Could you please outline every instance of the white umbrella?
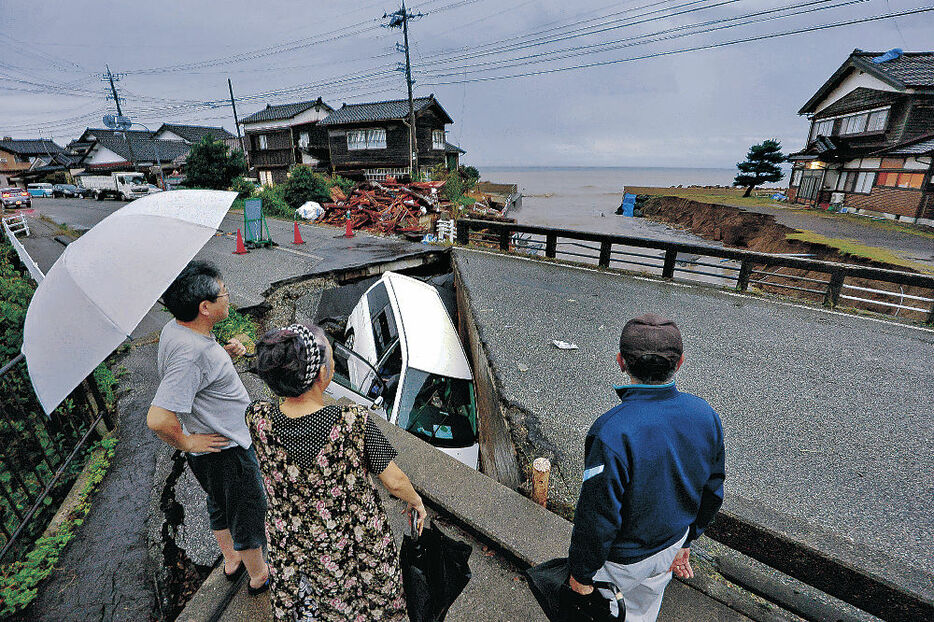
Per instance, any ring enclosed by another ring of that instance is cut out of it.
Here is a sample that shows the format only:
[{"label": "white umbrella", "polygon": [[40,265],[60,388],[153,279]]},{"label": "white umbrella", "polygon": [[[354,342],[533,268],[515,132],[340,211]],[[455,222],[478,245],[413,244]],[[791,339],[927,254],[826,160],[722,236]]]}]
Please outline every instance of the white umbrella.
[{"label": "white umbrella", "polygon": [[205,190],[177,190],[143,197],[116,211],[68,246],[39,285],[30,303],[25,320],[22,352],[26,359],[30,378],[45,413],[51,413],[79,383],[128,337],[172,281],[215,233],[237,194],[233,192]]}]

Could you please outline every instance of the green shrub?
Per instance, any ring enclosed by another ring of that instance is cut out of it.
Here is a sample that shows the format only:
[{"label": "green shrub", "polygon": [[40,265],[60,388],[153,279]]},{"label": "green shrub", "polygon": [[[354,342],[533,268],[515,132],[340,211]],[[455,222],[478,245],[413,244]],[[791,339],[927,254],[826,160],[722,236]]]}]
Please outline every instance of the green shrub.
[{"label": "green shrub", "polygon": [[223,141],[215,140],[209,133],[200,142],[192,146],[186,160],[186,186],[192,188],[225,189],[231,186],[232,181],[244,170],[245,164],[243,151],[237,150],[231,150]]},{"label": "green shrub", "polygon": [[256,191],[256,187],[254,183],[245,179],[241,175],[232,180],[230,189],[234,191],[238,192],[238,199],[244,199],[252,197]]},{"label": "green shrub", "polygon": [[348,179],[334,173],[329,179],[329,186],[337,186],[346,194],[353,190],[353,189],[356,184],[353,180]]},{"label": "green shrub", "polygon": [[294,218],[295,212],[294,208],[289,207],[283,196],[284,186],[269,186],[263,188],[257,196],[262,199],[262,206],[265,214],[268,215],[289,218]]},{"label": "green shrub", "polygon": [[301,165],[294,165],[290,171],[288,180],[284,185],[283,197],[289,206],[296,209],[308,201],[325,202],[330,200],[330,186],[326,177],[313,172],[309,167]]}]

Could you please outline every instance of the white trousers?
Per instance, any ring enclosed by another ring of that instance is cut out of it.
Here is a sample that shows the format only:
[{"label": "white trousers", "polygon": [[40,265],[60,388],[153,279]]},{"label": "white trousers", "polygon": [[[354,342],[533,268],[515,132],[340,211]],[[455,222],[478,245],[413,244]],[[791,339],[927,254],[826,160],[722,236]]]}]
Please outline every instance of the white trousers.
[{"label": "white trousers", "polygon": [[[687,531],[679,541],[667,548],[647,558],[633,564],[623,564],[607,561],[595,575],[593,580],[613,583],[623,595],[626,608],[626,622],[654,622],[658,616],[665,588],[673,577],[669,569],[676,555],[687,538]],[[610,600],[611,611],[612,615],[618,615],[617,607],[610,591],[601,589],[601,594]]]}]

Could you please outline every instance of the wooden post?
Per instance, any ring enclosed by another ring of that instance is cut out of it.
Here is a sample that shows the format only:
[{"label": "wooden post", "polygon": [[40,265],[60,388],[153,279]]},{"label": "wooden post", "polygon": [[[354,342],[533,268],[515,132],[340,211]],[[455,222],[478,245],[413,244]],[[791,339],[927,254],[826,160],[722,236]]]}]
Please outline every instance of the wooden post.
[{"label": "wooden post", "polygon": [[823,304],[832,308],[837,306],[844,280],[846,275],[843,270],[834,270],[831,274]]},{"label": "wooden post", "polygon": [[738,275],[737,290],[742,291],[746,291],[748,288],[750,278],[752,270],[752,265],[749,261],[744,259],[741,262],[740,270]]},{"label": "wooden post", "polygon": [[556,258],[557,235],[553,233],[548,233],[546,236],[546,243],[545,256],[548,258]]},{"label": "wooden post", "polygon": [[612,243],[609,241],[602,241],[601,245],[599,261],[599,266],[601,267],[608,268],[610,264],[611,251]]},{"label": "wooden post", "polygon": [[533,478],[532,497],[533,501],[546,508],[547,506],[549,479],[551,467],[550,461],[546,458],[538,458],[533,461],[532,469],[533,473]]},{"label": "wooden post", "polygon": [[511,230],[504,226],[500,229],[499,236],[499,243],[501,251],[509,251],[512,234]]},{"label": "wooden post", "polygon": [[669,248],[665,252],[664,262],[662,276],[664,278],[673,278],[674,274],[675,264],[678,252],[676,249]]},{"label": "wooden post", "polygon": [[470,225],[466,220],[456,220],[457,242],[460,245],[465,246],[469,245]]}]

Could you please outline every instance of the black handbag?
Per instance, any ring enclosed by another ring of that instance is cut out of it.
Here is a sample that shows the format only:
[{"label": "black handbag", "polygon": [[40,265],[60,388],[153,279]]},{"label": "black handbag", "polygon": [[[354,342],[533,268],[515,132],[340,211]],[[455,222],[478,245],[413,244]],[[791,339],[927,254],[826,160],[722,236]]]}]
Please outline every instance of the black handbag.
[{"label": "black handbag", "polygon": [[451,538],[437,528],[425,527],[420,537],[414,524],[418,517],[413,513],[412,535],[404,534],[400,555],[400,563],[409,618],[411,622],[443,622],[449,608],[467,585],[472,575],[468,562],[472,549],[470,545]]},{"label": "black handbag", "polygon": [[551,622],[618,622],[624,620],[626,609],[623,597],[615,585],[607,582],[593,581],[594,588],[610,590],[619,608],[616,616],[611,615],[610,601],[595,589],[591,594],[584,596],[573,591],[569,584],[570,571],[567,558],[555,558],[528,569],[525,573],[529,581],[529,587],[545,614]]}]

